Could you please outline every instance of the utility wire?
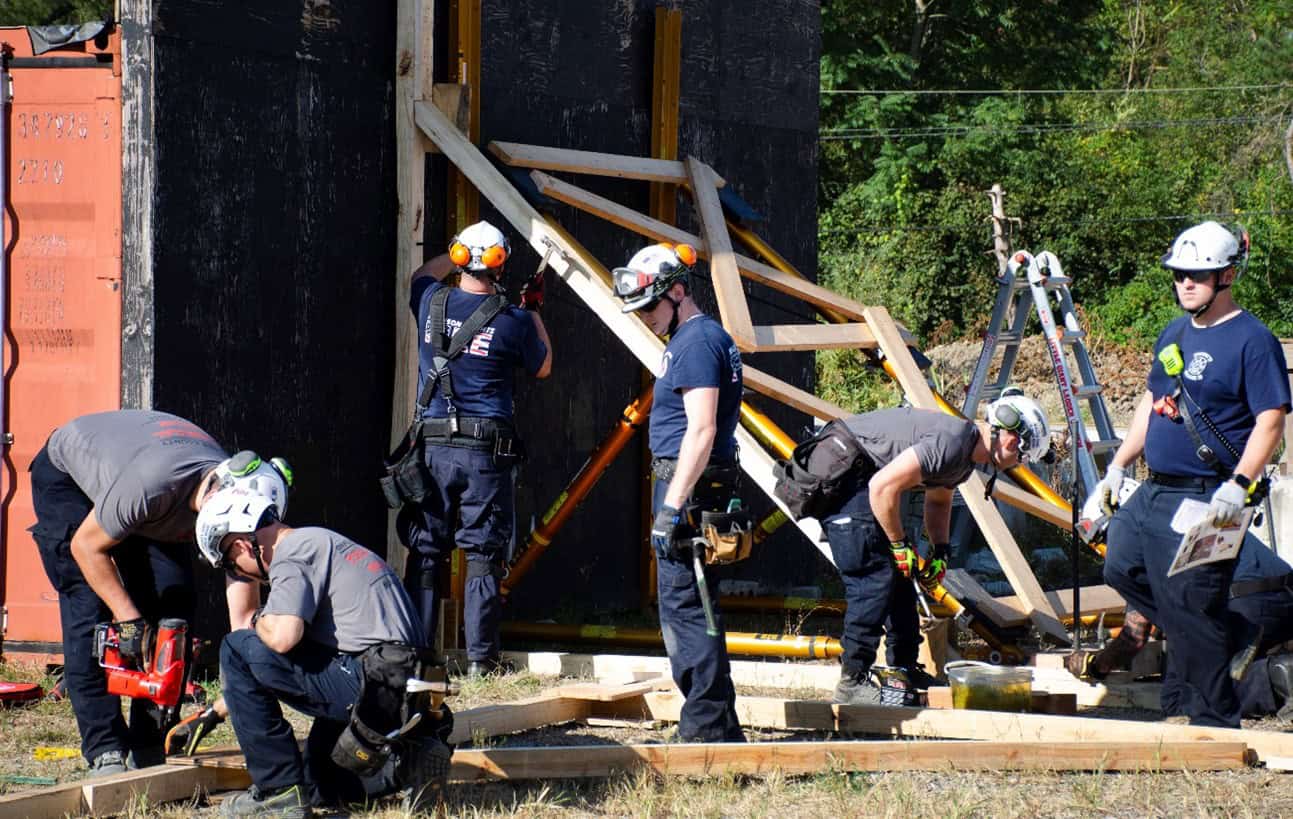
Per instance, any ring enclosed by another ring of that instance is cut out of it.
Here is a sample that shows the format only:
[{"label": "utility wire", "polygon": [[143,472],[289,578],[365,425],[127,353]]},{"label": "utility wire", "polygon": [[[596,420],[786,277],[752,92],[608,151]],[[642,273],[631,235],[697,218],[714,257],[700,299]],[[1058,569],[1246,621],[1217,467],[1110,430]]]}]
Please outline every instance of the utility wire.
[{"label": "utility wire", "polygon": [[1012,127],[989,126],[934,126],[923,128],[856,128],[844,127],[820,132],[819,141],[966,136],[972,134],[1036,134],[1066,132],[1091,132],[1107,130],[1136,130],[1151,129],[1215,127],[1281,122],[1280,116],[1248,116],[1242,117],[1186,119],[1178,120],[1148,120],[1094,123],[1026,123]]},{"label": "utility wire", "polygon": [[972,95],[1026,95],[1115,94],[1156,93],[1188,93],[1266,90],[1293,87],[1288,83],[1274,83],[1221,86],[1208,86],[1165,88],[1119,88],[1097,89],[851,89],[820,89],[822,95],[943,95],[947,96]]},{"label": "utility wire", "polygon": [[[1103,218],[1057,221],[1046,221],[1046,225],[1067,226],[1161,222],[1195,220],[1207,218],[1223,218],[1229,221],[1250,222],[1266,217],[1293,215],[1293,210],[1277,210],[1273,211],[1250,211],[1239,214],[1229,211],[1182,214],[1165,214],[1135,217]],[[824,237],[857,233],[876,233],[905,231],[922,232],[958,232],[982,229],[989,219],[985,218],[982,222],[962,224],[890,225],[867,224],[819,231],[819,237]]]}]

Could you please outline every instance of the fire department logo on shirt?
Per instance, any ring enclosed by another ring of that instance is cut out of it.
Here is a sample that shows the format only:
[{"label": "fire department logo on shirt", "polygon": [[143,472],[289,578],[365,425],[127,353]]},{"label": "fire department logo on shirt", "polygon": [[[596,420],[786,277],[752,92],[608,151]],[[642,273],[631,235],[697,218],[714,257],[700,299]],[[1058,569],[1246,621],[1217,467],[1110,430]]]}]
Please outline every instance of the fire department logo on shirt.
[{"label": "fire department logo on shirt", "polygon": [[672,352],[665,352],[662,357],[661,370],[659,377],[663,378],[668,371],[670,362],[672,357]]},{"label": "fire department logo on shirt", "polygon": [[1200,351],[1194,353],[1189,364],[1186,368],[1183,374],[1184,378],[1195,381],[1202,381],[1204,370],[1213,361],[1213,357],[1208,353]]},{"label": "fire department logo on shirt", "polygon": [[742,363],[740,351],[734,344],[729,347],[728,353],[729,357],[729,366],[732,372],[731,383],[737,383],[741,381],[742,371]]},{"label": "fire department logo on shirt", "polygon": [[[488,357],[491,343],[496,329],[492,326],[487,326],[474,336],[472,340],[464,350],[464,354],[482,357]],[[446,318],[446,332],[452,337],[461,326],[462,322],[455,319]]]}]

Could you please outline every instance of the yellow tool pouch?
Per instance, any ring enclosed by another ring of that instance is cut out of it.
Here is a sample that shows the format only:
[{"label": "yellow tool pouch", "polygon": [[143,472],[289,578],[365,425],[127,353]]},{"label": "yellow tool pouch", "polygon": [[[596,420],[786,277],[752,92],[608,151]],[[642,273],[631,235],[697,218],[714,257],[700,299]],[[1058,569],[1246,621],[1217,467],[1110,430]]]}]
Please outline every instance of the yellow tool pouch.
[{"label": "yellow tool pouch", "polygon": [[706,542],[705,555],[705,563],[709,565],[724,565],[738,562],[750,556],[753,544],[753,520],[748,510],[741,509],[730,512],[702,512],[701,521],[701,533]]}]

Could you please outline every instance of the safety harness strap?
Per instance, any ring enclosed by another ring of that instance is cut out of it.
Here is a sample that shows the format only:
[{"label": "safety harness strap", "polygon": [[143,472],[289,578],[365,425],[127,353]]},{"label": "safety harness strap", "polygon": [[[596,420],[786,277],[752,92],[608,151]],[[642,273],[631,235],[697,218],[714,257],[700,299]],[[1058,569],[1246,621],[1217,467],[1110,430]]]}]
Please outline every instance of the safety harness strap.
[{"label": "safety harness strap", "polygon": [[431,371],[417,401],[414,419],[420,419],[429,405],[432,393],[437,383],[443,382],[443,391],[450,408],[450,427],[457,427],[451,374],[448,367],[449,362],[461,354],[469,342],[507,306],[506,300],[500,295],[494,294],[483,300],[464,323],[450,336],[445,330],[447,301],[453,288],[441,287],[431,298],[429,322],[434,331],[432,338],[433,359]]}]

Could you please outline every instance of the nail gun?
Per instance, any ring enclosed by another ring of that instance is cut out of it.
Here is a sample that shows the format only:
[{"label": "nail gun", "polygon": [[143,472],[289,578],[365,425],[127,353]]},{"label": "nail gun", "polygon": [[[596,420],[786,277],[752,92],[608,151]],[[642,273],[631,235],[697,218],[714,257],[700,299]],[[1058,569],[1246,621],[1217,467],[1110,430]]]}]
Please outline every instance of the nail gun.
[{"label": "nail gun", "polygon": [[110,624],[98,624],[95,629],[94,648],[99,664],[106,670],[108,694],[149,700],[160,708],[160,726],[163,733],[177,720],[188,683],[197,646],[189,637],[187,621],[176,618],[165,618],[159,622],[154,639],[146,641],[143,668],[132,668],[120,654],[118,635]]}]

